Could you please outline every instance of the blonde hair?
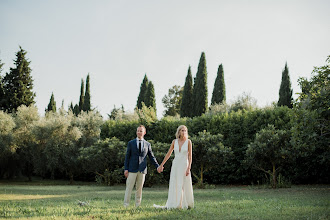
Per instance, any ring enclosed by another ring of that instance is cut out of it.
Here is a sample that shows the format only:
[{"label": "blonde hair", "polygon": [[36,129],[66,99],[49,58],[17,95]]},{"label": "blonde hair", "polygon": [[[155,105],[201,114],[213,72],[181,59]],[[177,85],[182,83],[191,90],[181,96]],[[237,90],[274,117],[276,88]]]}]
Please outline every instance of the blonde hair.
[{"label": "blonde hair", "polygon": [[184,125],[180,125],[177,129],[176,134],[175,135],[178,140],[180,137],[180,132],[183,127],[185,127],[187,131],[187,136],[188,134],[188,128]]}]

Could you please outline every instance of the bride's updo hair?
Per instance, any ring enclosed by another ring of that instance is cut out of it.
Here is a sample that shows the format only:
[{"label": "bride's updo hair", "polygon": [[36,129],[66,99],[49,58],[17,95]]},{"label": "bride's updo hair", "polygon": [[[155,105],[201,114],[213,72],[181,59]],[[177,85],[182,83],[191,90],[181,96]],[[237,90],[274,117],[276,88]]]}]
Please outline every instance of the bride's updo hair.
[{"label": "bride's updo hair", "polygon": [[177,129],[176,134],[175,135],[178,140],[180,137],[180,132],[182,128],[186,128],[187,132],[187,137],[188,135],[188,130],[186,126],[184,125],[180,125]]}]

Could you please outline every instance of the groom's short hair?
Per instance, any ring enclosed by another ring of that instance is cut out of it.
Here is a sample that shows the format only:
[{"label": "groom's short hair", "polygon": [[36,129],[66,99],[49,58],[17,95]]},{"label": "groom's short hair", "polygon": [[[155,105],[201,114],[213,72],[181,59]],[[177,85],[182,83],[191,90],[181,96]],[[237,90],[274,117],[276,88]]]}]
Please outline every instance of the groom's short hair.
[{"label": "groom's short hair", "polygon": [[142,127],[146,132],[146,130],[145,126],[141,124],[142,125],[140,125],[136,128]]}]

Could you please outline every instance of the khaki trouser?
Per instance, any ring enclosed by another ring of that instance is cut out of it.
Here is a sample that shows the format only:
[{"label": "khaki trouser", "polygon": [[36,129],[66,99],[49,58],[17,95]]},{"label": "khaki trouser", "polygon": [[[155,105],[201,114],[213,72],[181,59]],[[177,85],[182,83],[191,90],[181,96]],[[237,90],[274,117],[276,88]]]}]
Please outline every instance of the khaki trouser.
[{"label": "khaki trouser", "polygon": [[136,186],[135,203],[136,207],[140,206],[142,198],[142,190],[145,179],[145,174],[144,174],[140,172],[135,173],[129,172],[128,177],[126,181],[126,188],[124,201],[124,205],[125,207],[129,206],[130,201],[131,197],[132,190],[135,184],[136,184]]}]

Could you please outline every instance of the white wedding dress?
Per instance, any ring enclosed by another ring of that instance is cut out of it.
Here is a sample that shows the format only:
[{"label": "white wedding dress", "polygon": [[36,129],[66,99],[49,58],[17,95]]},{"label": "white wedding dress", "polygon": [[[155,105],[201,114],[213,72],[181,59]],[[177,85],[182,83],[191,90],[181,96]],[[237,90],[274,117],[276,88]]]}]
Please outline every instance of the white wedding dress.
[{"label": "white wedding dress", "polygon": [[175,157],[172,163],[169,186],[168,199],[165,206],[154,205],[154,207],[159,208],[165,208],[169,209],[174,208],[178,208],[185,209],[194,207],[194,202],[192,182],[191,173],[187,176],[185,175],[188,165],[188,138],[182,146],[180,152],[178,141],[178,139],[175,140],[174,149]]}]

